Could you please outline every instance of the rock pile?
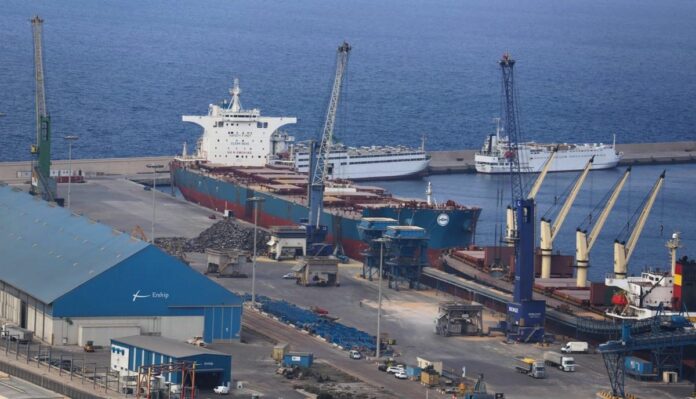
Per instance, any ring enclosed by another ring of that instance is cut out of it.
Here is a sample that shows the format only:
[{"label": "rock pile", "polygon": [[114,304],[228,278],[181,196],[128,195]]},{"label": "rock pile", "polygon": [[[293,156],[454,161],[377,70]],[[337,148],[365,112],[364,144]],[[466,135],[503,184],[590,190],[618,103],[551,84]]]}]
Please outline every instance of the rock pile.
[{"label": "rock pile", "polygon": [[[201,233],[199,236],[192,239],[188,239],[181,237],[164,237],[155,239],[156,245],[170,254],[181,258],[185,252],[197,252],[201,253],[205,252],[206,248],[221,249],[230,249],[245,250],[251,252],[253,249],[253,227],[249,227],[229,220],[223,220],[216,223]],[[270,236],[267,232],[259,229],[257,233],[257,254],[265,254]]]}]

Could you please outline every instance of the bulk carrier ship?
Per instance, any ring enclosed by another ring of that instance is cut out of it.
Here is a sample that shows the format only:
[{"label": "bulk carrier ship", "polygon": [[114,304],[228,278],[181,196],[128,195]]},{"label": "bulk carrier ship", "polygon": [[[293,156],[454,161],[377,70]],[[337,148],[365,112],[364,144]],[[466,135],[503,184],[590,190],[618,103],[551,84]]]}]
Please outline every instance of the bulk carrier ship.
[{"label": "bulk carrier ship", "polygon": [[[308,217],[307,196],[308,176],[277,162],[288,150],[292,137],[282,131],[281,127],[298,122],[294,117],[263,117],[259,109],[243,110],[239,97],[241,91],[236,80],[230,92],[232,99],[219,105],[211,104],[207,116],[182,116],[183,121],[197,124],[203,128],[203,134],[199,140],[194,154],[188,155],[185,151],[170,164],[172,182],[187,200],[250,222],[254,220],[252,197],[262,198],[258,211],[258,224],[265,227],[297,224]],[[359,239],[357,226],[362,217],[384,217],[396,219],[400,224],[422,227],[428,232],[429,240],[428,258],[434,263],[443,251],[451,248],[468,246],[472,241],[481,208],[463,206],[451,201],[436,205],[431,201],[408,200],[395,197],[380,187],[358,186],[346,180],[331,180],[326,184],[321,222],[328,228],[328,241],[341,244],[347,256],[359,260],[366,245]]]}]

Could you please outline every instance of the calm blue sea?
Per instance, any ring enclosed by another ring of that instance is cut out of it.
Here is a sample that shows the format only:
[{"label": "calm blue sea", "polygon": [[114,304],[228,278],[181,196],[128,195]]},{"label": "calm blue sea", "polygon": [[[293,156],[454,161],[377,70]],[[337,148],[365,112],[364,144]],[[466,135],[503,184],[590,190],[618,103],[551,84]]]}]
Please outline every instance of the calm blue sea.
[{"label": "calm blue sea", "polygon": [[[225,98],[234,76],[241,78],[244,106],[259,107],[268,115],[296,115],[301,122],[291,130],[302,139],[318,135],[333,73],[335,47],[344,39],[353,44],[346,94],[337,133],[346,144],[361,145],[399,143],[417,145],[425,134],[429,149],[479,148],[485,135],[493,130],[491,119],[499,114],[500,87],[497,60],[507,50],[518,60],[517,75],[524,137],[541,141],[609,141],[615,133],[621,143],[696,139],[696,77],[691,66],[696,55],[696,3],[691,0],[514,0],[361,0],[339,1],[311,0],[215,0],[193,1],[167,0],[64,0],[59,2],[32,0],[3,0],[0,12],[0,111],[7,115],[0,120],[0,160],[26,159],[34,128],[32,45],[29,18],[38,12],[45,20],[45,60],[48,103],[56,137],[74,133],[82,137],[74,149],[76,158],[176,153],[184,141],[194,144],[199,135],[198,128],[181,123],[180,115],[206,113],[208,104]],[[67,156],[64,142],[54,144],[56,157]]]},{"label": "calm blue sea", "polygon": [[[615,133],[619,142],[696,140],[696,77],[692,65],[696,55],[696,3],[691,0],[513,0],[358,0],[344,1],[306,0],[101,1],[87,0],[4,0],[0,9],[0,113],[0,157],[1,161],[27,159],[34,136],[34,93],[30,16],[40,14],[45,20],[44,46],[48,105],[52,117],[54,137],[80,135],[72,153],[78,158],[171,154],[179,152],[184,141],[193,146],[200,133],[197,127],[181,123],[181,114],[205,114],[208,104],[225,98],[235,76],[241,79],[245,107],[260,107],[266,115],[298,116],[300,123],[288,130],[302,139],[317,137],[325,110],[337,45],[344,39],[353,45],[344,99],[339,115],[337,135],[347,145],[400,144],[418,145],[425,134],[428,148],[435,150],[479,147],[500,111],[499,71],[496,62],[505,50],[518,60],[516,70],[524,138],[540,141],[580,142],[610,141]],[[662,241],[673,230],[682,230],[689,252],[695,256],[696,222],[691,200],[696,190],[696,168],[689,166],[670,166],[667,185],[634,258],[647,263],[667,260]],[[498,177],[466,175],[432,177],[438,197],[484,206],[478,242],[491,241],[497,214],[494,204]],[[659,173],[658,167],[637,169],[627,202],[635,208]],[[592,256],[611,264],[609,244],[627,216],[618,213]],[[590,199],[599,200],[619,171],[593,173],[593,195],[577,200],[589,209]],[[395,193],[423,197],[424,181],[386,183]],[[572,175],[563,174],[550,178],[539,205],[559,191]],[[564,226],[564,236],[571,236],[584,209],[577,209]],[[56,139],[54,149],[55,158],[67,157],[67,144]],[[572,242],[561,236],[558,247],[572,253]],[[599,277],[600,267],[590,273]],[[630,206],[618,205],[627,213]]]}]

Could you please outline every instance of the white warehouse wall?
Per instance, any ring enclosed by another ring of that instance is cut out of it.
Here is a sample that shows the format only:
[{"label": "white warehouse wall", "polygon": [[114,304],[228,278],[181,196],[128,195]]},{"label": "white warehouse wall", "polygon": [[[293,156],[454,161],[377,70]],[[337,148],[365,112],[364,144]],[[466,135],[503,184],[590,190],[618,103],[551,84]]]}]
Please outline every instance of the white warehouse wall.
[{"label": "white warehouse wall", "polygon": [[[118,338],[123,336],[106,336],[112,334],[121,334],[134,331],[134,327],[140,329],[140,334],[159,335],[169,338],[183,340],[196,336],[203,336],[203,316],[178,316],[174,317],[114,317],[68,318],[63,319],[53,318],[54,344],[59,345],[63,344],[70,345],[85,345],[81,342],[80,330],[82,329],[84,341],[93,340],[95,345],[108,346],[111,338]],[[103,335],[95,332],[101,330]]]}]

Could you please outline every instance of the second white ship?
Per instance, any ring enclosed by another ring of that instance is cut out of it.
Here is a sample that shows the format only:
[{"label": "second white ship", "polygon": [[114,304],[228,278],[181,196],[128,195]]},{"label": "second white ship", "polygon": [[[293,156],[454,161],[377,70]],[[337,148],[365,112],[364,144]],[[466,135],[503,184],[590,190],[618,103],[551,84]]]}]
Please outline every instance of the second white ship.
[{"label": "second white ship", "polygon": [[520,143],[516,150],[511,147],[508,138],[501,135],[501,129],[499,124],[495,133],[488,136],[481,151],[475,153],[475,167],[477,172],[490,174],[503,173],[510,173],[510,159],[516,151],[520,164],[521,171],[527,173],[534,173],[539,172],[553,150],[557,149],[557,154],[550,167],[549,172],[577,171],[583,169],[590,158],[594,157],[592,169],[609,169],[617,166],[622,157],[622,153],[615,151],[615,144],[592,143],[586,144],[544,144],[532,142]]}]

